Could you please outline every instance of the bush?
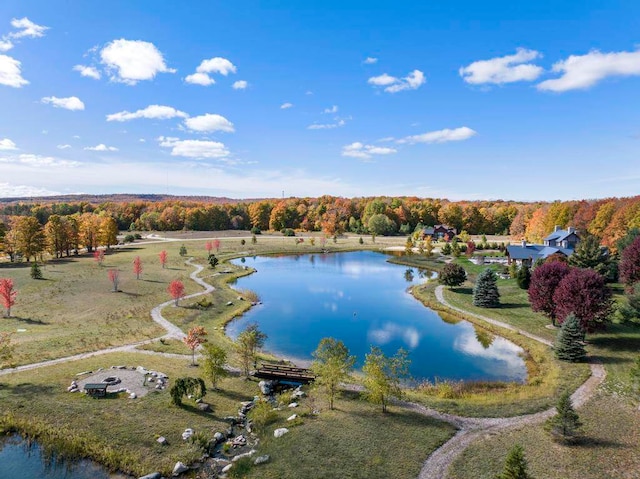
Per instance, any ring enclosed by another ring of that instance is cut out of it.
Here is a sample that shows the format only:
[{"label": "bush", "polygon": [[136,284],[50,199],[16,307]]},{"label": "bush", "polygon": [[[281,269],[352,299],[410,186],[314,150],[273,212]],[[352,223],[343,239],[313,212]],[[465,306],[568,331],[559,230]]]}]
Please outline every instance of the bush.
[{"label": "bush", "polygon": [[438,279],[439,283],[451,287],[455,287],[459,286],[465,282],[466,278],[466,273],[463,267],[459,265],[452,263],[447,263],[440,274]]},{"label": "bush", "polygon": [[138,239],[142,239],[142,238],[141,234],[137,233],[135,233],[134,236],[134,238],[138,240]]},{"label": "bush", "polygon": [[124,241],[126,243],[131,243],[135,241],[135,236],[132,234],[127,234],[126,236],[125,234]]},{"label": "bush", "polygon": [[278,418],[277,413],[273,410],[273,406],[267,401],[258,401],[248,413],[248,418],[252,421],[253,427],[257,432],[261,434],[265,432],[267,426],[275,422]]},{"label": "bush", "polygon": [[253,235],[257,235],[261,234],[261,229],[255,226],[253,227],[252,227],[250,231]]},{"label": "bush", "polygon": [[291,237],[295,236],[295,231],[291,228],[285,228],[281,230],[281,233],[285,236]]}]

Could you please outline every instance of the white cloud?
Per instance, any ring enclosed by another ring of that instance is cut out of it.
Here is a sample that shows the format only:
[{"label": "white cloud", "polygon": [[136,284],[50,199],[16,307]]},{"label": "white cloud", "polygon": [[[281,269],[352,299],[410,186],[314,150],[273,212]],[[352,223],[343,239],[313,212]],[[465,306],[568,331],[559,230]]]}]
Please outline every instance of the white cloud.
[{"label": "white cloud", "polygon": [[67,109],[72,111],[83,110],[85,109],[85,105],[79,98],[74,96],[70,97],[60,98],[53,96],[49,97],[42,97],[41,102],[45,104],[50,104],[57,108]]},{"label": "white cloud", "polygon": [[244,80],[238,80],[232,84],[232,88],[236,90],[242,90],[247,88],[248,86],[248,82]]},{"label": "white cloud", "polygon": [[336,105],[334,105],[330,108],[328,108],[324,109],[323,113],[336,113],[338,110],[338,106]]},{"label": "white cloud", "polygon": [[74,71],[78,71],[83,77],[87,77],[92,78],[97,80],[101,78],[101,74],[95,67],[82,65],[75,65],[73,68]]},{"label": "white cloud", "polygon": [[0,197],[5,198],[31,197],[44,196],[53,196],[61,194],[61,193],[43,188],[25,185],[15,185],[4,182],[0,182]]},{"label": "white cloud", "polygon": [[459,73],[465,82],[472,84],[483,84],[487,83],[496,84],[502,84],[523,81],[532,81],[536,79],[543,73],[544,69],[536,65],[527,62],[542,57],[540,53],[534,50],[529,50],[522,48],[518,48],[515,54],[484,60],[474,62],[467,66],[459,69]]},{"label": "white cloud", "polygon": [[104,144],[99,144],[93,147],[85,147],[84,150],[94,151],[98,151],[102,152],[109,151],[111,152],[118,151],[118,148],[110,146],[108,146]]},{"label": "white cloud", "polygon": [[118,39],[109,43],[101,50],[100,55],[102,63],[106,65],[107,69],[111,74],[111,80],[121,82],[130,85],[135,85],[138,81],[145,80],[151,80],[160,72],[175,73],[175,70],[167,67],[162,53],[151,43],[138,40],[134,41],[122,39]]},{"label": "white cloud", "polygon": [[294,105],[292,103],[286,102],[287,103],[283,103],[280,107],[280,109],[288,109],[293,107]]},{"label": "white cloud", "polygon": [[185,126],[192,131],[203,132],[213,132],[215,131],[234,132],[234,124],[222,116],[217,114],[205,114],[203,115],[189,118],[184,121]]},{"label": "white cloud", "polygon": [[454,141],[459,141],[466,140],[478,134],[476,131],[467,127],[460,127],[453,129],[444,129],[406,137],[397,141],[397,143],[403,144],[407,143],[408,144],[425,143],[429,144],[434,143],[444,143]]},{"label": "white cloud", "polygon": [[45,167],[58,167],[73,168],[81,165],[80,162],[63,159],[47,156],[32,154],[21,154],[16,156],[0,157],[0,164],[19,164],[24,166],[36,168]]},{"label": "white cloud", "polygon": [[11,25],[20,31],[10,33],[9,36],[12,38],[19,38],[28,37],[33,38],[40,37],[44,36],[44,32],[49,29],[49,27],[38,25],[29,20],[29,19],[25,17],[21,19],[11,19]]},{"label": "white cloud", "polygon": [[383,86],[390,85],[399,81],[399,79],[395,77],[391,76],[386,73],[375,77],[368,78],[368,83],[374,85],[379,86]]},{"label": "white cloud", "polygon": [[14,44],[9,40],[4,37],[0,40],[0,52],[5,52],[11,50],[14,46]]},{"label": "white cloud", "polygon": [[215,84],[215,80],[205,73],[195,73],[187,76],[185,79],[186,83],[202,85],[203,86],[208,86],[212,84]]},{"label": "white cloud", "polygon": [[378,59],[374,57],[368,57],[362,62],[365,64],[374,64],[378,62]]},{"label": "white cloud", "polygon": [[317,124],[315,123],[308,126],[307,129],[312,130],[329,129],[333,129],[335,128],[344,126],[346,123],[344,119],[336,119],[335,123],[327,124]]},{"label": "white cloud", "polygon": [[0,150],[6,151],[7,150],[16,150],[18,149],[16,145],[11,139],[5,138],[4,139],[0,139]]},{"label": "white cloud", "polygon": [[203,60],[200,65],[196,68],[196,72],[201,73],[218,73],[226,76],[230,73],[236,73],[237,69],[235,65],[227,59],[220,57],[217,57],[206,60]]},{"label": "white cloud", "polygon": [[57,144],[57,148],[62,150],[67,149],[71,149],[72,147],[71,145],[67,144],[59,144],[58,146]]},{"label": "white cloud", "polygon": [[426,82],[426,80],[422,71],[416,69],[403,78],[399,78],[391,76],[385,73],[379,76],[369,78],[367,83],[377,86],[385,86],[384,90],[385,92],[394,93],[406,90],[413,90],[417,89]]},{"label": "white cloud", "polygon": [[142,138],[140,138],[139,141],[141,143],[145,143],[146,141],[146,139]]},{"label": "white cloud", "polygon": [[30,83],[26,80],[21,75],[21,62],[7,55],[0,55],[0,84],[17,88],[19,88]]},{"label": "white cloud", "polygon": [[158,140],[161,147],[171,148],[171,156],[180,156],[188,158],[203,159],[218,159],[225,158],[230,154],[224,143],[206,140],[182,140],[172,137],[159,137]]},{"label": "white cloud", "polygon": [[554,64],[552,70],[557,73],[562,73],[561,77],[544,81],[537,85],[538,90],[560,92],[578,89],[588,89],[607,77],[640,76],[640,49],[632,52],[628,51],[604,53],[594,50],[585,55],[572,55],[567,58]]},{"label": "white cloud", "polygon": [[115,121],[122,122],[137,119],[161,119],[159,120],[169,119],[177,117],[184,118],[188,118],[188,114],[169,106],[159,105],[149,105],[148,107],[135,111],[136,112],[123,111],[107,115],[106,120],[109,121]]},{"label": "white cloud", "polygon": [[364,159],[370,159],[374,155],[385,155],[397,153],[397,149],[386,147],[380,147],[373,145],[367,145],[360,142],[354,142],[354,143],[344,146],[342,152],[342,156]]}]

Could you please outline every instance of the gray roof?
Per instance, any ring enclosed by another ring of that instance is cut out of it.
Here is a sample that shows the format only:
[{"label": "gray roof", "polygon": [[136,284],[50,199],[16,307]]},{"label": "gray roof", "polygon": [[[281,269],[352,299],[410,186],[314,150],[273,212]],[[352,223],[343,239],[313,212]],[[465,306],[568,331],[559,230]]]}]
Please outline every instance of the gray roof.
[{"label": "gray roof", "polygon": [[433,235],[435,231],[434,227],[427,227],[423,229],[423,234],[428,235]]},{"label": "gray roof", "polygon": [[545,259],[555,253],[561,253],[569,257],[573,252],[573,250],[568,248],[563,248],[540,245],[529,244],[525,246],[517,245],[508,245],[507,248],[508,255],[511,259],[524,260],[530,259],[534,261],[538,259]]},{"label": "gray roof", "polygon": [[575,234],[575,231],[559,230],[553,232],[547,236],[544,240],[547,241],[555,240],[559,242],[563,241],[564,240],[568,237],[573,234]]}]

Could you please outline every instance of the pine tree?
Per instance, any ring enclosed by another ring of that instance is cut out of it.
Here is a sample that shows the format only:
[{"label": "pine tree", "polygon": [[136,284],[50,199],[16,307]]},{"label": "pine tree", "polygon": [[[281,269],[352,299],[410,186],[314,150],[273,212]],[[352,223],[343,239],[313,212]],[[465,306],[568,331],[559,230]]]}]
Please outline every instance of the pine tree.
[{"label": "pine tree", "polygon": [[579,434],[582,424],[577,413],[573,407],[569,392],[565,392],[560,398],[556,408],[557,414],[547,420],[546,426],[553,436],[563,441],[569,442],[575,440]]},{"label": "pine tree", "polygon": [[43,278],[42,272],[37,262],[34,262],[31,267],[30,275],[32,279],[34,279],[38,280]]},{"label": "pine tree", "polygon": [[531,279],[531,275],[529,267],[524,263],[519,269],[516,277],[519,288],[526,290],[528,290],[530,285]]},{"label": "pine tree", "polygon": [[475,306],[487,308],[495,308],[500,306],[500,295],[496,284],[497,280],[496,275],[492,269],[487,268],[479,275],[473,291],[473,303]]},{"label": "pine tree", "polygon": [[573,362],[581,362],[586,356],[586,351],[583,344],[584,332],[578,319],[572,314],[566,317],[556,338],[555,354],[558,359]]},{"label": "pine tree", "polygon": [[179,250],[179,255],[183,257],[187,255],[187,250],[185,246],[183,245],[182,244]]},{"label": "pine tree", "polygon": [[522,446],[516,443],[510,451],[505,461],[504,469],[501,474],[497,475],[495,479],[533,479],[531,475],[528,472],[528,466]]}]

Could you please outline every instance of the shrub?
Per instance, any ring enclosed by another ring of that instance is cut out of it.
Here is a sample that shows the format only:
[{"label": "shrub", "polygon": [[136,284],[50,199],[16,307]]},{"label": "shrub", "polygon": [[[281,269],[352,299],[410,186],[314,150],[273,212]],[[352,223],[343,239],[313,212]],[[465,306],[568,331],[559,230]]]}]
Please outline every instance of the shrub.
[{"label": "shrub", "polygon": [[261,234],[261,230],[257,226],[253,226],[250,231],[253,235],[257,235]]},{"label": "shrub", "polygon": [[439,283],[451,287],[455,287],[459,286],[465,282],[466,278],[466,273],[463,267],[459,265],[452,263],[447,263],[440,274],[438,279]]},{"label": "shrub", "polygon": [[272,405],[267,401],[258,401],[248,413],[248,418],[252,421],[253,427],[258,433],[263,434],[265,431],[267,426],[273,423],[278,419],[278,415],[273,409]]},{"label": "shrub", "polygon": [[142,238],[141,234],[137,233],[135,233],[134,236],[134,238],[138,240],[141,239],[142,239]]},{"label": "shrub", "polygon": [[285,228],[281,230],[281,232],[284,236],[288,236],[290,237],[295,236],[295,231],[291,228]]},{"label": "shrub", "polygon": [[127,234],[126,236],[125,234],[124,241],[126,243],[130,243],[135,241],[135,236],[132,234]]}]

